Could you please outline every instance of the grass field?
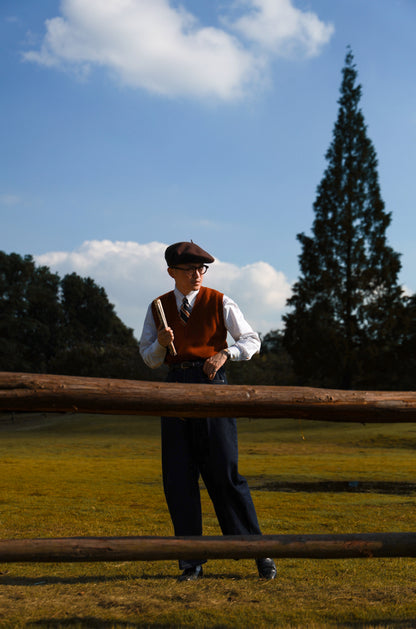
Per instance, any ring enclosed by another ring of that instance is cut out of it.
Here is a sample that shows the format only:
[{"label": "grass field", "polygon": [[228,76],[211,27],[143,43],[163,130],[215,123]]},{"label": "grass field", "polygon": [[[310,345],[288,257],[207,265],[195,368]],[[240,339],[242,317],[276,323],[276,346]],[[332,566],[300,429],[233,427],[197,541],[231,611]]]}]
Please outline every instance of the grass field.
[{"label": "grass field", "polygon": [[[278,578],[270,582],[258,580],[253,560],[209,561],[203,579],[196,583],[177,584],[178,565],[173,561],[145,562],[40,564],[30,563],[0,564],[0,627],[66,628],[199,627],[283,627],[416,628],[416,559],[298,560],[285,559],[278,562]],[[93,415],[35,415],[14,418],[0,415],[0,539],[14,538],[107,535],[173,535],[161,485],[159,419],[153,418]],[[379,425],[338,424],[289,420],[243,420],[239,420],[240,470],[249,480],[263,533],[354,533],[416,531],[416,500],[415,474],[416,430],[415,424]],[[203,489],[204,534],[221,534],[211,505]]]}]

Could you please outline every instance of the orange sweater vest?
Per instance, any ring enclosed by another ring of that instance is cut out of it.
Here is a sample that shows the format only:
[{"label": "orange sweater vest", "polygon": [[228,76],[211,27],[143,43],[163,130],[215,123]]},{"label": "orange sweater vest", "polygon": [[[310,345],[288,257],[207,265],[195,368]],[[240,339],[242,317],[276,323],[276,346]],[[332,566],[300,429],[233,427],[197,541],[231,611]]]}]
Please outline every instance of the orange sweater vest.
[{"label": "orange sweater vest", "polygon": [[[159,297],[163,306],[168,324],[172,328],[174,335],[174,344],[178,356],[172,357],[168,351],[164,362],[171,364],[189,360],[206,359],[228,346],[226,340],[227,334],[223,314],[223,294],[213,289],[201,287],[194,303],[190,317],[186,326],[182,323],[177,309],[175,296],[173,290]],[[159,321],[153,305],[152,306],[153,314],[156,326],[159,327]]]}]

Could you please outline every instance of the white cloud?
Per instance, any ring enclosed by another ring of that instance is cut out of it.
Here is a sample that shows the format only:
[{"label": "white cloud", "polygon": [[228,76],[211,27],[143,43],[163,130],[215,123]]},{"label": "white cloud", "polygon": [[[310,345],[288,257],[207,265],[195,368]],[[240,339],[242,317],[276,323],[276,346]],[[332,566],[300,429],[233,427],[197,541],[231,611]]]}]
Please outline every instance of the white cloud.
[{"label": "white cloud", "polygon": [[234,23],[233,28],[247,38],[272,53],[284,56],[290,56],[294,54],[304,54],[308,56],[314,56],[318,54],[323,46],[329,41],[334,31],[333,24],[326,24],[319,20],[316,14],[309,11],[302,11],[294,6],[292,0],[252,0],[243,3],[251,6],[251,12],[244,15]]},{"label": "white cloud", "polygon": [[323,24],[315,14],[295,9],[291,0],[245,0],[241,6],[246,10],[234,23],[228,19],[222,19],[223,28],[202,25],[196,17],[182,7],[173,6],[168,0],[67,0],[61,0],[61,16],[46,20],[46,32],[40,49],[27,52],[23,58],[48,66],[73,69],[84,75],[94,66],[101,66],[108,69],[125,84],[163,95],[173,96],[182,95],[201,98],[214,97],[223,100],[230,100],[241,97],[249,88],[265,80],[271,55],[286,54],[289,49],[308,55],[316,54],[328,40],[333,28]]},{"label": "white cloud", "polygon": [[126,84],[164,95],[215,95],[223,100],[240,96],[242,87],[253,79],[257,71],[255,58],[240,45],[234,36],[220,29],[201,26],[193,16],[184,10],[172,8],[167,0],[74,0],[62,0],[62,16],[46,21],[47,30],[41,50],[27,53],[24,58],[46,65],[55,66],[76,65],[85,72],[92,64],[107,67]]},{"label": "white cloud", "polygon": [[260,261],[241,267],[228,263],[217,261],[210,270],[206,280],[213,280],[212,287],[224,292],[237,302],[247,319],[256,331],[264,333],[281,327],[281,316],[285,308],[286,302],[291,293],[291,287],[285,275],[267,263]]},{"label": "white cloud", "polygon": [[[147,308],[152,299],[172,288],[172,281],[167,273],[164,258],[166,244],[155,242],[144,244],[133,242],[115,242],[105,241],[85,241],[80,248],[71,252],[50,252],[34,257],[37,263],[48,267],[62,276],[67,273],[75,272],[83,277],[92,277],[97,284],[104,287],[111,303],[115,305],[117,313],[124,323],[135,330],[136,337],[140,338],[141,329]],[[270,265],[264,262],[258,262],[242,267],[217,260],[210,268],[205,280],[205,284],[224,292],[236,301],[248,320],[255,330],[264,333],[281,326],[281,315],[285,307],[286,300],[290,295],[290,285],[282,272],[277,271]]]}]

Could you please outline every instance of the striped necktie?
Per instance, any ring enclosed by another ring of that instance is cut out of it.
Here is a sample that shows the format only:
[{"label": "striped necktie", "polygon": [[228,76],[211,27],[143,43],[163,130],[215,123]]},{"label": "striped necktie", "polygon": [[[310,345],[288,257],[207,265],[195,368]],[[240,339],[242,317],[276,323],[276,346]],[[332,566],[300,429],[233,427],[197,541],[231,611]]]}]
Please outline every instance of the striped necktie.
[{"label": "striped necktie", "polygon": [[191,313],[191,309],[188,301],[186,297],[184,297],[182,303],[181,308],[179,314],[183,325],[186,325],[189,319]]}]

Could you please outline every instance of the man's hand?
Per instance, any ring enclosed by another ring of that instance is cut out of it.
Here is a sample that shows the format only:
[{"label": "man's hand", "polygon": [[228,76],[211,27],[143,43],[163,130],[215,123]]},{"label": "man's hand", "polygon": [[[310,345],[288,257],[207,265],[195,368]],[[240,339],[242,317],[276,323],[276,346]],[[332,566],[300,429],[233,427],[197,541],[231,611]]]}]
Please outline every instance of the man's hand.
[{"label": "man's hand", "polygon": [[172,329],[168,327],[169,328],[165,328],[161,325],[158,330],[158,341],[160,345],[167,348],[173,341],[174,339],[174,334]]},{"label": "man's hand", "polygon": [[223,350],[222,350],[206,360],[203,366],[203,370],[210,380],[213,380],[217,372],[225,363],[229,355]]}]

